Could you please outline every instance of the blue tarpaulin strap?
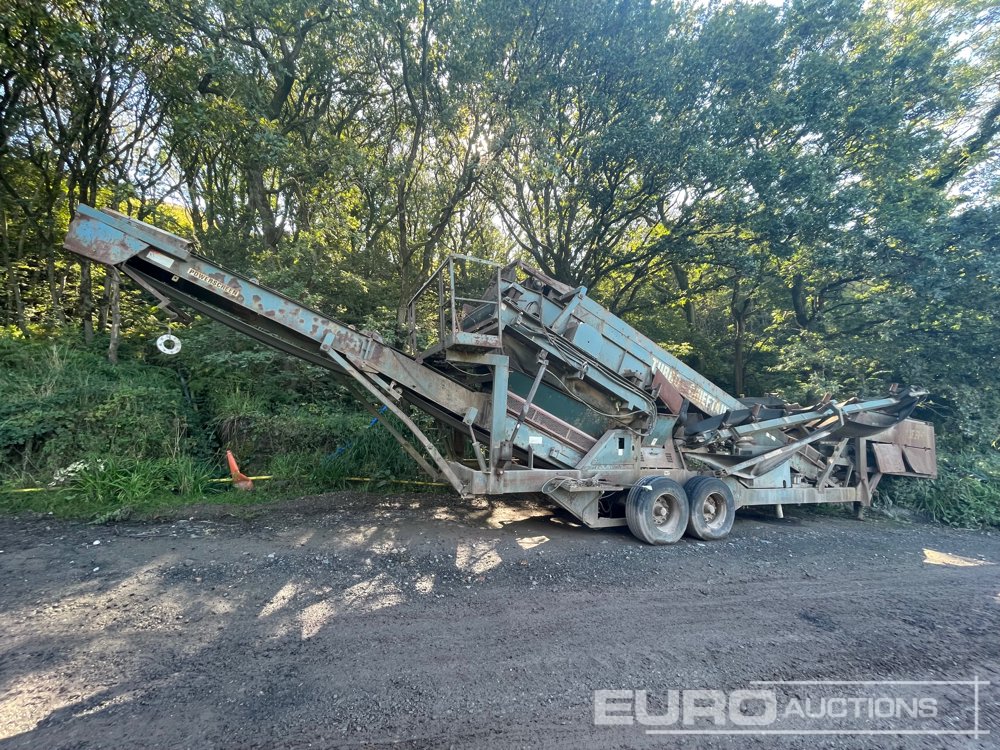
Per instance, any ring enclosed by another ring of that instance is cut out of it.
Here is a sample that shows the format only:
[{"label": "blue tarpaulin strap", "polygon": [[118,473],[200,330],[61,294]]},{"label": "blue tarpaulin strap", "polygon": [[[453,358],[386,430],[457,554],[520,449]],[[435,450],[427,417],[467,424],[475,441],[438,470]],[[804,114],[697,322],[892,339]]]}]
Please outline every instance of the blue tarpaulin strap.
[{"label": "blue tarpaulin strap", "polygon": [[[327,456],[327,461],[333,461],[345,452],[353,445],[353,440],[339,447],[332,453]],[[370,421],[366,429],[370,429],[376,425],[379,421],[378,417],[373,417]],[[378,412],[381,414],[385,414],[388,407],[384,405],[379,408]]]}]

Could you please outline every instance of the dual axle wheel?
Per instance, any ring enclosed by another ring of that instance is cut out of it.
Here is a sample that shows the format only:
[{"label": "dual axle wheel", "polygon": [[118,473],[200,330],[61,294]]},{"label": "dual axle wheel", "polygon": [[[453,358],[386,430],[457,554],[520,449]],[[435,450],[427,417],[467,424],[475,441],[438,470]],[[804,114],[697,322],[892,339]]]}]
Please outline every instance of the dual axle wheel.
[{"label": "dual axle wheel", "polygon": [[642,541],[652,544],[669,544],[677,541],[686,533],[701,540],[714,540],[724,538],[732,528],[735,515],[735,504],[731,489],[721,480],[714,477],[694,477],[683,486],[674,480],[664,477],[652,477],[634,486],[628,494],[625,505],[627,525],[633,534]]}]

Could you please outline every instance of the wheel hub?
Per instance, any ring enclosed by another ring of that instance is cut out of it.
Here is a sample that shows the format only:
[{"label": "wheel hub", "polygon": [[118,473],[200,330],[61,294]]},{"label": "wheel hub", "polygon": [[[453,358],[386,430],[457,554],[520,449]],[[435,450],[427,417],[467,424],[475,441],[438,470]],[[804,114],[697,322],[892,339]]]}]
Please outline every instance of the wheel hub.
[{"label": "wheel hub", "polygon": [[656,525],[661,526],[668,522],[671,512],[669,501],[661,497],[654,502],[652,510],[653,516],[653,520]]},{"label": "wheel hub", "polygon": [[717,498],[715,495],[711,495],[703,502],[703,514],[706,520],[710,522],[715,520],[719,513],[719,503]]},{"label": "wheel hub", "polygon": [[707,524],[711,527],[722,525],[725,521],[726,511],[726,506],[725,499],[720,495],[714,493],[707,496],[702,504],[702,515]]}]

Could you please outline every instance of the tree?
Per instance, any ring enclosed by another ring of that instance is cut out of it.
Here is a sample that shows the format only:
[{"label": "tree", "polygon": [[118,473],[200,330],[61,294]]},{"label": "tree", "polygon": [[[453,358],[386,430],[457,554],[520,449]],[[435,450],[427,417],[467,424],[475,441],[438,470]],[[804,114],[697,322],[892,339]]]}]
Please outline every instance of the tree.
[{"label": "tree", "polygon": [[[146,42],[145,27],[137,21],[131,6],[112,0],[89,4],[70,0],[54,3],[28,2],[15,4],[4,24],[6,33],[19,39],[3,76],[5,82],[2,166],[0,186],[17,217],[5,216],[4,246],[8,263],[8,290],[21,282],[11,270],[10,258],[23,258],[25,241],[31,236],[42,253],[50,297],[49,313],[56,322],[64,319],[65,283],[56,270],[65,263],[57,251],[67,218],[78,203],[97,204],[102,189],[115,178],[134,184],[157,182],[164,172],[149,151],[162,121],[155,97],[148,87],[144,71],[162,62],[162,50]],[[88,342],[93,338],[95,326],[103,331],[118,314],[115,274],[108,277],[102,303],[95,301],[91,263],[80,261],[75,315]],[[17,252],[10,253],[12,225],[17,226]],[[15,314],[23,331],[27,322],[15,299]],[[112,336],[108,356],[116,357],[117,336]]]}]

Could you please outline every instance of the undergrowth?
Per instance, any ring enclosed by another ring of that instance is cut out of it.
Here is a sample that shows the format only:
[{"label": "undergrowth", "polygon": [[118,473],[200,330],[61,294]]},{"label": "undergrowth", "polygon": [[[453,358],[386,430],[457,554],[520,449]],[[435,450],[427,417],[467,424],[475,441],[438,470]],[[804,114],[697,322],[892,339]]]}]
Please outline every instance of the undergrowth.
[{"label": "undergrowth", "polygon": [[891,477],[885,479],[880,487],[880,496],[884,502],[924,512],[936,520],[949,525],[970,528],[1000,524],[1000,453],[992,449],[986,454],[939,452],[938,461],[939,477],[934,480],[919,480]]},{"label": "undergrowth", "polygon": [[[124,342],[119,365],[108,364],[100,340],[90,347],[62,338],[16,342],[0,337],[0,511],[26,510],[100,520],[112,520],[145,515],[165,507],[196,502],[251,502],[355,486],[382,487],[390,480],[423,479],[417,465],[399,449],[392,436],[342,392],[326,371],[231,337],[216,326],[197,324],[182,335],[184,347],[179,357],[163,357],[145,340]],[[232,490],[221,479],[228,476],[224,455],[232,449],[246,475],[273,475],[271,481],[258,481],[249,496]],[[15,492],[22,488],[43,488],[36,492]]]}]

